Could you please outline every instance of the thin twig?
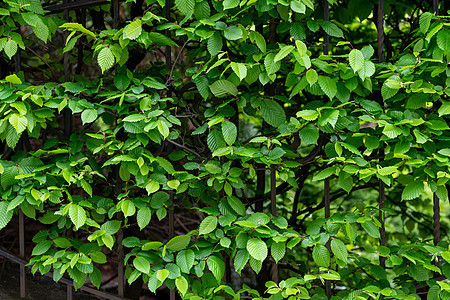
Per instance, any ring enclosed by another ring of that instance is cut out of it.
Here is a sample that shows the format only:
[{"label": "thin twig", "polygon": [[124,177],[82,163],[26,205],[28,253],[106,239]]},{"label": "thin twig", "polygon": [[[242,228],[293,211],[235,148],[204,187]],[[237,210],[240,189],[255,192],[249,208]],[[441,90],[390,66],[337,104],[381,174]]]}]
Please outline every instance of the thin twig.
[{"label": "thin twig", "polygon": [[43,57],[42,57],[35,51],[31,48],[25,45],[26,49],[30,51],[40,59],[51,71],[53,75],[53,79],[56,81],[58,81],[58,77],[57,77],[55,72],[53,68],[47,63]]}]

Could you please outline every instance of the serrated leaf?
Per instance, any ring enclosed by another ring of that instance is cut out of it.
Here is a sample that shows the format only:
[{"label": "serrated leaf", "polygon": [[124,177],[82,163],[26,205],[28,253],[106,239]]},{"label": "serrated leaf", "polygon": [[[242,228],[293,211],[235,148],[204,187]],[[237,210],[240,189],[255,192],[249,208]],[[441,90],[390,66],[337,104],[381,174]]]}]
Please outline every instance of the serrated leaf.
[{"label": "serrated leaf", "polygon": [[330,254],[325,246],[321,244],[316,244],[318,245],[315,245],[312,253],[313,259],[316,264],[321,267],[328,267],[330,264]]},{"label": "serrated leaf", "polygon": [[339,259],[347,263],[348,252],[346,247],[344,243],[341,240],[337,239],[332,239],[331,243],[330,243],[333,254]]},{"label": "serrated leaf", "polygon": [[226,147],[226,143],[224,139],[221,131],[217,130],[212,130],[208,135],[207,140],[207,144],[209,149],[213,152],[217,150],[218,149]]},{"label": "serrated leaf", "polygon": [[186,15],[190,15],[194,12],[195,6],[195,0],[175,0],[175,4],[178,9],[182,14]]},{"label": "serrated leaf", "polygon": [[97,119],[98,115],[98,114],[97,110],[93,109],[87,109],[83,111],[81,115],[81,118],[83,125],[87,123],[91,123],[95,121]]},{"label": "serrated leaf", "polygon": [[306,127],[302,128],[299,132],[299,136],[301,140],[302,144],[307,145],[313,144],[317,144],[317,143],[319,136],[319,130],[316,126],[312,124],[308,124]]},{"label": "serrated leaf", "polygon": [[242,216],[245,216],[246,212],[245,206],[238,198],[231,195],[227,198],[228,203],[235,212]]},{"label": "serrated leaf", "polygon": [[13,215],[13,210],[8,211],[8,203],[4,201],[0,201],[0,230],[4,228],[10,221]]},{"label": "serrated leaf", "polygon": [[241,39],[243,37],[243,33],[241,28],[237,26],[228,26],[223,32],[225,38],[232,41]]},{"label": "serrated leaf", "polygon": [[184,249],[185,248],[186,248],[190,241],[190,236],[188,235],[181,235],[173,238],[167,242],[166,246],[168,250],[169,249],[175,251],[179,251]]},{"label": "serrated leaf", "polygon": [[365,62],[363,53],[359,50],[358,49],[354,49],[350,51],[349,56],[349,63],[354,72],[355,73],[363,67]]},{"label": "serrated leaf", "polygon": [[231,82],[227,80],[216,80],[211,86],[210,84],[210,89],[213,94],[217,97],[224,97],[228,94],[235,96],[239,93],[235,85]]},{"label": "serrated leaf", "polygon": [[237,135],[237,128],[235,124],[227,120],[223,121],[225,122],[222,122],[221,126],[223,137],[226,143],[231,146],[236,141]]},{"label": "serrated leaf", "polygon": [[137,223],[139,227],[141,230],[146,227],[150,223],[152,214],[151,209],[147,207],[143,207],[138,210],[137,217]]},{"label": "serrated leaf", "polygon": [[337,90],[336,81],[326,76],[319,76],[318,81],[319,85],[322,90],[330,99],[331,100],[334,98],[337,92]]},{"label": "serrated leaf", "polygon": [[10,59],[17,53],[18,45],[14,40],[10,39],[8,39],[6,43],[3,48],[3,49],[5,53],[8,57]]},{"label": "serrated leaf", "polygon": [[414,199],[418,197],[423,193],[424,189],[424,184],[422,181],[418,180],[417,180],[407,184],[402,193],[402,200],[410,200]]},{"label": "serrated leaf", "polygon": [[133,263],[134,267],[141,272],[147,274],[150,272],[150,265],[149,261],[145,258],[141,256],[138,256],[134,258]]},{"label": "serrated leaf", "polygon": [[195,259],[195,255],[193,251],[191,250],[183,250],[178,253],[176,257],[176,261],[177,265],[178,265],[183,273],[185,273],[189,274],[189,273],[191,269],[194,264]]},{"label": "serrated leaf", "polygon": [[378,239],[380,238],[380,233],[378,228],[374,223],[374,222],[370,220],[361,224],[361,225],[366,232],[372,237]]},{"label": "serrated leaf", "polygon": [[202,235],[210,233],[217,228],[218,221],[216,216],[208,216],[202,221],[199,227],[199,235]]},{"label": "serrated leaf", "polygon": [[70,203],[69,214],[70,218],[72,222],[75,226],[75,230],[77,230],[85,224],[86,220],[86,212],[83,207],[80,206],[72,203],[71,205]]},{"label": "serrated leaf", "polygon": [[339,37],[343,38],[343,33],[341,29],[338,26],[331,22],[327,21],[326,21],[322,24],[321,25],[322,27],[327,34],[334,37]]},{"label": "serrated leaf", "polygon": [[130,40],[134,40],[140,36],[142,31],[142,20],[140,19],[138,19],[134,21],[127,26],[126,27],[124,31],[124,37],[130,39]]},{"label": "serrated leaf", "polygon": [[14,127],[17,133],[17,134],[21,134],[26,128],[28,124],[28,121],[26,117],[24,116],[20,116],[19,114],[15,113],[11,115],[8,120],[10,124]]},{"label": "serrated leaf", "polygon": [[250,255],[251,256],[255,259],[260,261],[264,261],[268,254],[268,249],[266,243],[261,240],[262,239],[256,238],[250,238],[247,243],[246,248]]},{"label": "serrated leaf", "polygon": [[239,274],[241,274],[242,269],[244,268],[247,263],[249,259],[249,254],[247,250],[243,249],[239,250],[238,250],[235,257],[234,262],[235,271]]},{"label": "serrated leaf", "polygon": [[50,248],[52,244],[52,241],[48,240],[45,240],[40,242],[33,248],[32,255],[33,256],[41,255],[47,252]]},{"label": "serrated leaf", "polygon": [[206,76],[198,76],[193,80],[201,96],[206,100],[209,96],[210,95],[209,88],[209,84],[208,80]]},{"label": "serrated leaf", "polygon": [[217,32],[207,39],[207,49],[211,56],[216,56],[221,50],[223,46],[222,37]]},{"label": "serrated leaf", "polygon": [[231,65],[231,67],[234,72],[239,78],[241,81],[246,78],[247,74],[247,68],[245,64],[232,62]]},{"label": "serrated leaf", "polygon": [[427,32],[431,22],[432,16],[433,15],[429,12],[424,12],[420,17],[419,22],[420,30],[422,33],[426,33]]},{"label": "serrated leaf", "polygon": [[315,83],[316,83],[318,79],[318,75],[316,71],[313,69],[309,69],[306,73],[306,78],[308,82],[310,85],[311,86]]},{"label": "serrated leaf", "polygon": [[266,99],[261,102],[260,107],[261,113],[264,120],[265,121],[270,125],[274,127],[277,127],[282,124],[286,121],[286,115],[284,109],[275,101],[271,99]]},{"label": "serrated leaf", "polygon": [[284,242],[280,242],[278,243],[272,243],[271,248],[271,255],[274,259],[277,264],[284,256],[286,252],[286,246]]},{"label": "serrated leaf", "polygon": [[322,180],[329,177],[335,173],[336,172],[336,168],[334,167],[328,167],[320,172],[315,176],[314,176],[312,181],[317,181]]},{"label": "serrated leaf", "polygon": [[222,258],[220,258],[215,255],[213,255],[209,257],[206,261],[208,268],[212,273],[220,285],[220,281],[221,282],[225,272],[225,264]]},{"label": "serrated leaf", "polygon": [[189,285],[187,280],[182,276],[175,278],[175,284],[177,288],[181,295],[185,295],[188,289]]},{"label": "serrated leaf", "polygon": [[115,58],[110,48],[109,47],[105,47],[100,50],[100,51],[97,58],[98,65],[99,65],[103,73],[109,69],[114,65],[115,59]]},{"label": "serrated leaf", "polygon": [[275,73],[279,70],[281,66],[281,62],[279,61],[275,61],[275,55],[274,53],[270,53],[265,57],[264,61],[264,65],[268,75],[274,74]]},{"label": "serrated leaf", "polygon": [[277,62],[281,60],[291,53],[292,51],[295,47],[291,45],[286,45],[288,46],[283,46],[280,50],[275,56],[274,58],[274,62]]},{"label": "serrated leaf", "polygon": [[249,35],[251,41],[255,43],[256,43],[257,47],[264,53],[266,52],[266,42],[264,38],[259,32],[255,31],[251,31]]}]

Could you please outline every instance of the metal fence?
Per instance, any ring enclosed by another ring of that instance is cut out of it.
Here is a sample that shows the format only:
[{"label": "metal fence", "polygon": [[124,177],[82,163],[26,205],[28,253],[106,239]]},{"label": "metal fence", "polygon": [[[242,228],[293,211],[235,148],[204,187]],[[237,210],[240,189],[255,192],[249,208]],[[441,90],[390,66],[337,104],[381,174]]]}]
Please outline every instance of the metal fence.
[{"label": "metal fence", "polygon": [[[114,27],[118,27],[119,11],[119,0],[103,1],[105,0],[87,0],[75,1],[63,0],[63,3],[44,7],[48,14],[63,13],[65,19],[69,22],[69,11],[74,10],[83,10],[85,15],[86,9],[92,7],[111,3],[112,7],[113,21]],[[7,259],[16,263],[20,264],[20,298],[26,298],[26,265],[28,263],[25,259],[25,217],[21,210],[19,210],[18,218],[19,228],[19,248],[20,258],[6,251],[0,249],[0,255]],[[115,295],[99,290],[85,286],[79,288],[84,292],[107,299],[116,300],[124,299],[125,284],[124,267],[121,262],[124,256],[124,250],[121,242],[123,239],[123,232],[120,230],[117,234],[118,247],[117,251],[118,261],[118,293]],[[378,0],[376,27],[377,28],[378,62],[384,62],[384,0]],[[379,220],[381,224],[380,231],[380,246],[386,245],[385,236],[384,212],[383,211],[385,199],[385,183],[379,179]],[[433,195],[433,222],[434,244],[436,245],[440,239],[440,220],[439,199],[435,192]],[[271,211],[272,215],[277,215],[276,204],[276,174],[275,169],[270,169]],[[325,218],[330,218],[330,178],[324,179],[324,214]],[[64,131],[66,136],[70,136],[72,129],[72,114],[67,107],[64,111]],[[67,83],[70,79],[69,51],[64,54],[64,78]],[[67,300],[73,299],[73,282],[66,278],[61,278],[59,281],[67,286]],[[174,215],[173,208],[168,211],[169,223],[169,238],[174,237]],[[171,59],[172,55],[172,50],[170,46],[165,46],[165,52],[166,68],[171,69],[172,67]],[[325,21],[329,21],[329,4],[327,0],[323,0],[323,13]],[[323,52],[326,56],[329,52],[329,36],[325,32],[323,47]],[[21,68],[21,64],[20,51],[15,55],[15,73],[19,72]],[[165,11],[165,18],[170,22],[170,0],[166,0]],[[272,281],[278,281],[278,268],[275,263],[272,268]],[[331,282],[328,279],[325,286],[327,298],[331,299]],[[433,12],[438,15],[439,0],[433,0]],[[385,267],[385,257],[380,256],[380,266]],[[170,290],[170,300],[175,300],[175,290]],[[384,155],[384,149],[380,149],[379,155],[381,161]],[[81,22],[84,27],[87,19],[82,18]],[[330,240],[327,244],[328,251],[330,251]],[[53,277],[50,271],[46,276]]]}]

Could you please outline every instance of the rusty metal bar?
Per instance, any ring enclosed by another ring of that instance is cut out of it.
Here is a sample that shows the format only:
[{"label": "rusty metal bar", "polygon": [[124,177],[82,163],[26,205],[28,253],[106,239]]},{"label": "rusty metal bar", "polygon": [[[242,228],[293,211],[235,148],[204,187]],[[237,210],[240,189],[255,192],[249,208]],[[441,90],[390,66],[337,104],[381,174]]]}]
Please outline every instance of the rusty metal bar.
[{"label": "rusty metal bar", "polygon": [[[79,290],[101,297],[105,299],[112,300],[124,300],[124,298],[121,298],[109,293],[92,288],[86,286],[82,286]],[[0,256],[7,258],[7,259],[16,263],[25,265],[29,262],[8,252],[1,249],[0,250]],[[73,286],[73,281],[63,277],[58,281],[58,282],[71,286]],[[44,275],[48,277],[53,278],[53,272],[49,272]],[[25,267],[30,267],[31,269],[30,265]]]},{"label": "rusty metal bar", "polygon": [[73,300],[73,287],[70,285],[65,286],[67,287],[67,300]]},{"label": "rusty metal bar", "polygon": [[[328,0],[324,0],[323,5],[324,3],[323,13],[324,11],[324,19],[325,21],[329,21],[329,5]],[[329,54],[329,36],[326,32],[324,35],[324,54],[327,55]]]},{"label": "rusty metal bar", "polygon": [[434,245],[437,245],[440,240],[440,212],[439,199],[435,192],[434,194],[433,192],[433,239]]},{"label": "rusty metal bar", "polygon": [[380,63],[385,61],[384,54],[384,0],[379,0],[378,3],[377,20],[377,24],[376,24],[378,34],[377,38],[377,42],[378,50],[377,48],[378,54],[378,59]]},{"label": "rusty metal bar", "polygon": [[[277,209],[276,196],[276,170],[274,166],[271,166],[270,179],[270,183],[271,203],[271,213],[274,217],[278,215]],[[272,282],[278,283],[279,278],[278,277],[278,264],[274,262],[271,267]]]},{"label": "rusty metal bar", "polygon": [[[330,218],[330,181],[329,177],[324,180],[324,199],[325,217],[326,219]],[[325,288],[326,294],[328,299],[331,299],[332,295],[331,290],[331,281],[326,279],[325,284]],[[331,249],[330,240],[329,240],[326,245],[327,249],[331,254]]]},{"label": "rusty metal bar", "polygon": [[439,0],[433,0],[433,11],[435,15],[438,15],[439,13]]},{"label": "rusty metal bar", "polygon": [[[18,214],[19,222],[19,249],[20,257],[24,259],[26,258],[25,255],[25,220],[24,215],[21,209],[19,209],[19,216]],[[20,264],[20,297],[22,298],[26,298],[26,275],[25,264]]]}]

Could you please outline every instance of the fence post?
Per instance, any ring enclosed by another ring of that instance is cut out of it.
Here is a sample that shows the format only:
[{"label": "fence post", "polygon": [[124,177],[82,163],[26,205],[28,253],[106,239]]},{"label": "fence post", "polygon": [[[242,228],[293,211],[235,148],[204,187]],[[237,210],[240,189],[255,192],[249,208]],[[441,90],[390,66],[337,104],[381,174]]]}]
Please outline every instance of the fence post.
[{"label": "fence post", "polygon": [[[271,199],[271,213],[274,217],[278,215],[277,209],[276,198],[276,170],[274,166],[272,164],[270,172],[270,179]],[[272,275],[272,280],[273,282],[278,283],[278,265],[275,261],[272,265],[271,273]]]}]

